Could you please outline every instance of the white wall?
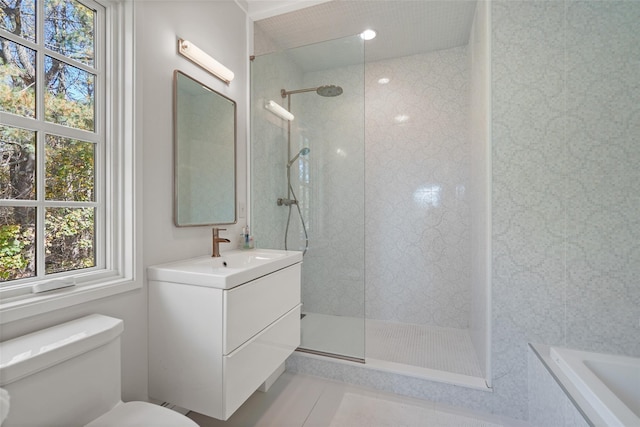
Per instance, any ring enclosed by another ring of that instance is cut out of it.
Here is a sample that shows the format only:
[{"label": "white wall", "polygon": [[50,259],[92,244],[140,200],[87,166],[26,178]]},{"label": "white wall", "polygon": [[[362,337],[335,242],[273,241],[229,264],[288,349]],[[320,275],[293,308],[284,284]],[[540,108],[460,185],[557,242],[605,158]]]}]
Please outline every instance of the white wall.
[{"label": "white wall", "polygon": [[[136,250],[138,257],[137,280],[145,282],[139,290],[4,324],[0,331],[0,339],[5,340],[93,313],[98,313],[123,319],[126,327],[122,337],[122,399],[126,400],[147,400],[147,295],[144,267],[165,261],[207,254],[211,251],[211,235],[208,227],[180,228],[173,227],[172,134],[172,77],[174,69],[179,69],[199,80],[236,101],[238,112],[237,154],[238,158],[238,200],[246,204],[246,154],[247,64],[248,60],[245,12],[232,0],[221,0],[213,2],[137,2],[135,6],[136,49],[136,77],[135,81],[136,111],[135,119],[137,159],[136,193],[140,195],[137,201]],[[235,79],[229,87],[176,54],[176,40],[178,36],[188,38],[235,72]],[[225,234],[236,240],[245,219],[239,219],[238,225],[231,227]],[[222,250],[231,246],[222,244]]]},{"label": "white wall", "polygon": [[[162,262],[207,254],[211,252],[211,236],[210,227],[198,227],[176,228],[173,222],[173,152],[172,102],[173,70],[178,69],[237,102],[237,188],[239,201],[246,204],[246,130],[247,66],[248,58],[245,14],[233,0],[212,2],[184,1],[177,2],[151,1],[139,2],[136,9],[137,19],[137,95],[143,99],[139,115],[139,125],[142,133],[144,165],[143,189],[144,265],[148,266]],[[188,39],[234,72],[235,80],[227,85],[176,53],[177,37]],[[231,244],[221,244],[221,251],[237,246],[241,228],[246,219],[240,218],[237,225],[228,227],[221,235],[233,240]]]},{"label": "white wall", "polygon": [[[163,1],[146,1],[136,3],[137,68],[136,73],[136,87],[139,107],[137,112],[139,137],[143,147],[143,217],[140,226],[144,229],[143,250],[143,266],[201,255],[211,255],[211,227],[175,227],[173,220],[173,142],[172,109],[173,71],[177,69],[237,102],[237,200],[246,206],[246,156],[248,64],[246,15],[233,0],[208,2],[196,1],[167,2]],[[228,86],[178,54],[176,50],[178,37],[188,39],[234,72],[236,77]],[[246,218],[239,218],[237,225],[227,226],[220,236],[230,238],[233,242],[220,244],[221,251],[237,247],[241,228],[246,222]],[[146,348],[146,335],[141,346]]]}]

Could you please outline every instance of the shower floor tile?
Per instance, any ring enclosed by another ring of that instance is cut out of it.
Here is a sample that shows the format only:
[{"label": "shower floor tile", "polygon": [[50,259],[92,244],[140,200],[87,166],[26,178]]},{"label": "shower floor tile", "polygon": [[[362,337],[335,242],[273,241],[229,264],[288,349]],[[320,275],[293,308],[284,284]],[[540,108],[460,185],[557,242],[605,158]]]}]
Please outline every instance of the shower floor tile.
[{"label": "shower floor tile", "polygon": [[387,322],[367,319],[366,324],[366,358],[406,365],[443,371],[474,377],[479,377],[483,376],[471,339],[467,330],[461,329],[436,327],[421,325]]},{"label": "shower floor tile", "polygon": [[[302,323],[301,347],[305,349],[358,358],[365,358],[368,364],[388,366],[392,365],[402,372],[402,366],[421,368],[458,374],[470,377],[482,378],[483,374],[468,332],[464,329],[447,328],[422,325],[398,323],[367,319],[342,316],[336,316],[314,313],[305,313]],[[484,384],[482,379],[479,384]]]}]

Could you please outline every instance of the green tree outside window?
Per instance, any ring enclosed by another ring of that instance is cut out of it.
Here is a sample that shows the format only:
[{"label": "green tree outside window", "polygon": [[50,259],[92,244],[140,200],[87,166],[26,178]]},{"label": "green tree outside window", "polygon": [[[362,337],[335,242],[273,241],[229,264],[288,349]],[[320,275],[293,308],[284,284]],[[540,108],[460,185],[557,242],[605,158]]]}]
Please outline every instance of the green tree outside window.
[{"label": "green tree outside window", "polygon": [[[0,123],[0,282],[37,276],[37,257],[44,257],[45,274],[75,270],[95,266],[96,206],[85,206],[96,201],[96,142],[64,136],[66,128],[95,132],[96,74],[93,68],[96,62],[95,33],[96,11],[75,0],[45,0],[40,9],[34,0],[0,0],[0,27],[7,37],[0,37],[0,111],[34,120],[34,125],[29,130]],[[55,127],[38,126],[39,121],[61,126],[59,134],[54,134]],[[44,209],[44,224],[37,224],[38,209]],[[45,67],[39,75],[36,65],[39,54]],[[43,35],[36,34],[38,19],[43,19]],[[38,117],[37,102],[43,102],[42,117]],[[37,188],[39,174],[43,175],[44,188]],[[43,253],[37,254],[38,247],[44,247]],[[37,203],[39,198],[50,205]],[[38,230],[45,235],[39,237]]]}]

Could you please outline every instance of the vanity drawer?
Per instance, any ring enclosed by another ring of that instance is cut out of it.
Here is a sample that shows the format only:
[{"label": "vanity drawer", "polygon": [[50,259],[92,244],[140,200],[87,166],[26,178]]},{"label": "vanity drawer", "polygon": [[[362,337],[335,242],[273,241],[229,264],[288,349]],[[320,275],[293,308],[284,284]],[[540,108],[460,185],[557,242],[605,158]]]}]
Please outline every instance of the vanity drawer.
[{"label": "vanity drawer", "polygon": [[223,419],[230,417],[237,408],[243,404],[250,395],[254,393],[261,384],[273,373],[300,344],[300,322],[301,304],[297,306],[262,332],[227,356],[223,356],[223,388],[224,409]]},{"label": "vanity drawer", "polygon": [[300,286],[301,264],[297,263],[291,266],[224,292],[223,301],[224,324],[223,349],[223,354],[227,355],[296,306],[301,303]]}]

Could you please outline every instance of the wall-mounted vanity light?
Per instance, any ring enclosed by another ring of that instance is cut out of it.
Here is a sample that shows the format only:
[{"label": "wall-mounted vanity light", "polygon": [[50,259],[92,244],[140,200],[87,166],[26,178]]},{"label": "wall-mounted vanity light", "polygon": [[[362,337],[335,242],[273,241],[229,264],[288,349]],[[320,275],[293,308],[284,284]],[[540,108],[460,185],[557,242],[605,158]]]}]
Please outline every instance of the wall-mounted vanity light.
[{"label": "wall-mounted vanity light", "polygon": [[294,115],[284,108],[272,100],[270,100],[265,104],[265,108],[284,120],[292,121],[294,119]]},{"label": "wall-mounted vanity light", "polygon": [[209,55],[187,40],[179,39],[178,42],[178,49],[179,53],[211,73],[218,78],[228,84],[234,79],[234,73]]}]

